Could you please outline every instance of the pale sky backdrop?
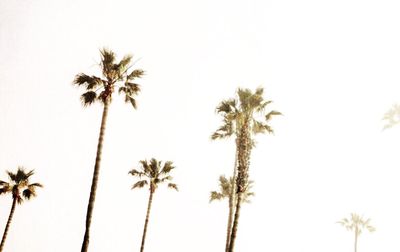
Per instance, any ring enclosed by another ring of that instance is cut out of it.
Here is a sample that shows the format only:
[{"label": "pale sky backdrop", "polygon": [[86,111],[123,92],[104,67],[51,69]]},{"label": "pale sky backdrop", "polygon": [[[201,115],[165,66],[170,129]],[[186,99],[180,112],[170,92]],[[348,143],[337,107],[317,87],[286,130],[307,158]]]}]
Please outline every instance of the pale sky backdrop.
[{"label": "pale sky backdrop", "polygon": [[[180,189],[178,193],[162,187],[155,194],[146,244],[146,252],[176,251],[181,252],[224,251],[228,202],[209,203],[209,192],[217,188],[219,174],[232,174],[234,155],[233,140],[211,142],[210,135],[221,124],[215,108],[221,100],[234,96],[237,87],[265,87],[265,98],[275,101],[270,107],[285,114],[272,120],[276,135],[257,136],[258,144],[251,157],[250,175],[255,181],[253,203],[244,205],[239,227],[236,252],[266,251],[283,252],[349,252],[353,250],[353,234],[334,222],[355,212],[371,218],[378,231],[360,235],[359,250],[363,252],[400,251],[400,199],[399,147],[400,127],[382,131],[384,113],[395,103],[400,101],[400,2],[396,0],[258,0],[148,1],[2,0],[0,4],[0,179],[7,179],[5,170],[15,170],[20,164],[37,172],[32,179],[45,185],[36,198],[17,207],[4,252],[63,252],[80,251],[102,110],[100,105],[83,108],[78,97],[83,91],[71,85],[74,75],[81,72],[98,74],[99,49],[106,45],[120,56],[131,52],[138,61],[135,66],[146,70],[146,76],[139,81],[143,92],[137,97],[138,111],[116,96],[110,110],[91,234],[90,252],[139,251],[149,190],[130,191],[134,179],[127,173],[143,159],[173,160],[177,168],[172,174]],[[9,196],[0,196],[0,232],[4,227],[12,204]]]}]

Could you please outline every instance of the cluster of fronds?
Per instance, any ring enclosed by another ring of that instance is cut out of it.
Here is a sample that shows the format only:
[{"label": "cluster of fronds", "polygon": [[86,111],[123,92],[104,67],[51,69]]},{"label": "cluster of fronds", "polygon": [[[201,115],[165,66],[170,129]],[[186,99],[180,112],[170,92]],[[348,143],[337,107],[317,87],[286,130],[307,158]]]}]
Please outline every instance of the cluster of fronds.
[{"label": "cluster of fronds", "polygon": [[[236,198],[235,195],[234,190],[231,189],[235,187],[235,182],[233,178],[231,176],[228,180],[225,176],[221,175],[219,178],[219,184],[220,190],[218,191],[212,191],[210,194],[210,202],[214,201],[215,200],[222,200],[226,198],[228,199],[232,198],[234,203]],[[253,193],[255,192],[251,192],[253,181],[250,180],[243,194],[242,202],[250,203],[249,197],[256,195]]]},{"label": "cluster of fronds", "polygon": [[0,180],[0,195],[2,194],[11,193],[13,198],[18,204],[22,203],[24,199],[28,200],[36,196],[36,188],[43,186],[38,183],[30,183],[29,178],[34,174],[33,170],[26,172],[23,167],[19,167],[16,173],[11,172],[7,170],[7,174],[9,178],[9,182],[7,182]]},{"label": "cluster of fronds", "polygon": [[395,125],[400,123],[400,105],[396,104],[390,109],[390,110],[386,112],[383,118],[386,122],[385,126],[384,124],[384,129],[390,128],[394,126]]},{"label": "cluster of fronds", "polygon": [[[142,188],[147,185],[149,185],[150,190],[154,192],[157,189],[158,185],[163,183],[168,182],[167,186],[178,191],[178,188],[176,184],[169,182],[173,179],[169,174],[174,168],[172,161],[166,161],[163,166],[161,162],[153,158],[149,161],[145,160],[140,161],[140,167],[137,169],[132,169],[129,174],[140,179],[140,180],[135,183],[132,187],[132,189],[138,188]],[[143,176],[147,179],[142,179]]]},{"label": "cluster of fronds", "polygon": [[[265,114],[265,108],[273,101],[264,101],[263,94],[263,88],[257,88],[254,93],[249,89],[243,89],[239,88],[237,91],[237,98],[225,100],[220,103],[216,109],[217,113],[221,114],[223,118],[223,124],[213,133],[211,137],[213,140],[221,138],[226,138],[238,133],[244,122],[250,119],[250,126],[252,134],[267,133],[273,133],[273,129],[268,123],[274,115],[281,115],[280,112],[273,110]],[[254,112],[260,113],[261,119],[253,117]]]},{"label": "cluster of fronds", "polygon": [[362,230],[365,229],[371,232],[375,231],[375,229],[374,227],[370,225],[370,219],[365,220],[360,216],[358,214],[352,213],[350,219],[344,218],[340,221],[338,221],[338,223],[344,226],[347,230],[352,231],[356,231],[358,235],[361,234]]},{"label": "cluster of fronds", "polygon": [[88,106],[92,104],[96,101],[99,101],[103,103],[111,101],[112,95],[116,87],[118,87],[118,92],[125,94],[125,102],[131,103],[134,108],[136,108],[136,101],[134,97],[140,92],[140,85],[134,82],[135,79],[140,78],[144,75],[144,71],[140,69],[130,70],[133,66],[131,55],[126,55],[117,64],[116,61],[115,53],[108,49],[100,49],[101,57],[100,65],[103,77],[101,78],[93,75],[89,75],[82,73],[76,75],[73,83],[79,86],[83,86],[87,91],[81,95],[81,99],[84,106]]}]

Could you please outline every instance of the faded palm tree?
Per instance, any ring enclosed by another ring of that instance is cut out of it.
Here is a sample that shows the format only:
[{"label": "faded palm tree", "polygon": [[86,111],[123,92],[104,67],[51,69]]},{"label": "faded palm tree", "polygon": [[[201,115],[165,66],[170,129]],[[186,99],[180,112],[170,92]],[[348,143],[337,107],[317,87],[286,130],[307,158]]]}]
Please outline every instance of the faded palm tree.
[{"label": "faded palm tree", "polygon": [[254,93],[249,89],[243,89],[239,88],[237,91],[237,98],[226,100],[222,102],[217,108],[217,112],[223,116],[223,125],[212,135],[212,139],[224,138],[234,135],[236,136],[236,159],[233,177],[236,184],[234,188],[237,198],[234,209],[234,215],[229,245],[229,252],[233,252],[237,231],[243,195],[248,185],[248,174],[251,149],[254,147],[255,143],[251,136],[260,133],[273,133],[273,129],[268,124],[272,117],[276,115],[281,115],[281,113],[273,110],[265,114],[266,106],[273,101],[265,101],[263,97],[263,88],[257,88]]},{"label": "faded palm tree", "polygon": [[384,124],[384,129],[390,128],[400,123],[400,105],[396,104],[392,106],[392,108],[388,111],[386,112],[383,118],[386,122],[385,126]]},{"label": "faded palm tree", "polygon": [[374,227],[370,225],[370,219],[365,220],[360,216],[358,214],[352,213],[350,219],[344,218],[340,221],[336,222],[344,226],[347,230],[352,231],[354,231],[355,240],[354,243],[354,252],[357,252],[357,248],[358,238],[364,228],[370,232],[376,231]]},{"label": "faded palm tree", "polygon": [[[159,184],[168,182],[167,186],[172,189],[179,190],[176,184],[169,182],[173,179],[169,174],[174,168],[172,161],[166,161],[162,166],[162,162],[152,158],[149,162],[145,160],[140,161],[140,169],[133,169],[128,173],[140,179],[132,187],[132,189],[138,188],[142,188],[147,185],[149,186],[149,195],[148,204],[144,226],[142,238],[140,251],[143,252],[144,250],[146,236],[150,213],[154,194]],[[142,179],[143,176],[146,179]]]},{"label": "faded palm tree", "polygon": [[[222,200],[226,198],[228,199],[229,205],[229,211],[227,229],[226,245],[225,250],[228,251],[229,247],[229,241],[231,233],[232,221],[233,214],[232,216],[233,209],[232,208],[235,204],[236,199],[236,195],[232,189],[235,185],[235,180],[231,177],[230,176],[229,181],[225,176],[221,175],[219,178],[219,183],[220,191],[212,191],[210,195],[210,202],[214,201],[215,200]],[[243,202],[245,202],[250,203],[250,202],[249,198],[255,194],[249,190],[252,188],[253,181],[249,180],[248,186],[243,196]],[[233,202],[233,204],[230,203]]]},{"label": "faded palm tree", "polygon": [[17,203],[22,204],[24,200],[29,200],[36,196],[36,188],[43,186],[38,183],[30,183],[29,179],[34,173],[33,169],[27,173],[23,167],[19,167],[16,173],[8,171],[7,172],[9,178],[9,182],[1,181],[0,179],[0,195],[3,194],[10,193],[13,199],[11,208],[8,220],[5,228],[0,246],[0,252],[3,251],[4,246],[7,236],[8,232]]},{"label": "faded palm tree", "polygon": [[102,73],[102,77],[92,76],[82,73],[76,75],[73,83],[79,86],[83,86],[86,92],[82,94],[81,99],[84,106],[88,106],[97,101],[103,105],[103,110],[100,129],[93,175],[89,200],[87,209],[85,231],[81,252],[87,252],[89,244],[91,221],[96,196],[96,192],[100,168],[102,150],[109,107],[115,88],[118,88],[119,93],[123,93],[125,96],[125,102],[130,103],[136,110],[136,102],[135,97],[140,90],[139,85],[133,82],[134,80],[143,76],[144,75],[144,71],[140,69],[131,70],[132,66],[132,55],[125,55],[120,62],[116,63],[115,54],[111,50],[105,49],[100,50],[101,58],[100,66]]}]

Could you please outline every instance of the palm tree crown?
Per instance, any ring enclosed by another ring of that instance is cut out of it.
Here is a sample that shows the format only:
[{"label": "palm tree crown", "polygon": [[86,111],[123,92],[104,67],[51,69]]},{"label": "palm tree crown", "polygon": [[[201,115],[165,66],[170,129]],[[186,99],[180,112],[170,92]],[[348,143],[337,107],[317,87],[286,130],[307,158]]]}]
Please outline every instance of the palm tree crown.
[{"label": "palm tree crown", "polygon": [[31,183],[30,185],[29,178],[34,174],[33,170],[26,172],[23,167],[19,167],[16,173],[8,171],[7,172],[9,178],[9,182],[7,182],[0,180],[0,195],[2,194],[11,193],[13,198],[20,205],[24,200],[24,199],[28,200],[36,196],[36,188],[43,187],[40,183]]},{"label": "palm tree crown", "polygon": [[[235,187],[235,182],[233,178],[231,177],[230,176],[229,181],[225,176],[221,175],[219,178],[219,183],[220,191],[212,191],[210,195],[210,202],[217,200],[221,200],[227,198],[233,198],[234,203],[235,201],[235,197],[234,190],[231,190]],[[250,180],[245,191],[243,195],[242,201],[248,203],[250,203],[249,197],[256,195],[254,193],[249,190],[252,188],[253,181],[251,180]]]},{"label": "palm tree crown", "polygon": [[[271,101],[265,101],[263,98],[264,89],[260,87],[254,93],[249,89],[243,89],[239,88],[237,91],[237,98],[225,100],[220,103],[216,109],[217,113],[221,114],[223,118],[223,123],[221,127],[217,129],[217,131],[213,133],[211,137],[213,140],[232,136],[234,134],[238,134],[243,124],[249,120],[251,131],[253,134],[266,133],[273,133],[273,130],[268,123],[274,115],[281,115],[280,112],[273,110],[265,114],[264,113],[267,105],[273,102]],[[261,113],[261,120],[254,118],[254,112]]]},{"label": "palm tree crown", "polygon": [[[163,183],[168,182],[167,186],[178,191],[178,188],[176,184],[169,182],[173,178],[169,175],[172,170],[175,169],[171,161],[166,161],[162,166],[162,162],[152,158],[149,162],[146,160],[139,161],[141,165],[139,169],[133,169],[128,173],[134,176],[139,177],[140,180],[135,183],[132,187],[132,189],[138,188],[142,188],[148,184],[151,192],[153,192],[157,189],[158,185]],[[140,179],[145,176],[148,179]]]},{"label": "palm tree crown", "polygon": [[361,234],[362,230],[365,229],[369,231],[370,232],[374,232],[375,230],[375,228],[374,227],[370,225],[370,219],[365,220],[360,216],[358,214],[352,213],[350,219],[345,218],[341,219],[343,220],[336,222],[342,225],[348,230],[357,232],[358,235]]},{"label": "palm tree crown", "polygon": [[85,86],[86,92],[82,94],[81,99],[84,106],[90,105],[96,101],[99,101],[105,104],[111,101],[112,95],[115,87],[119,87],[118,91],[125,94],[125,102],[130,102],[135,109],[136,107],[136,101],[134,98],[140,90],[139,85],[133,82],[136,78],[140,78],[144,75],[144,71],[140,69],[131,70],[133,64],[131,63],[132,59],[131,55],[124,56],[120,62],[116,63],[115,60],[115,53],[108,49],[105,48],[100,50],[101,56],[101,61],[100,66],[103,74],[103,78],[88,75],[83,73],[77,74],[73,82],[75,84],[79,86]]},{"label": "palm tree crown", "polygon": [[400,105],[396,104],[394,105],[393,105],[391,109],[386,112],[383,118],[386,122],[385,126],[384,124],[384,129],[390,128],[394,126],[395,125],[400,123]]}]

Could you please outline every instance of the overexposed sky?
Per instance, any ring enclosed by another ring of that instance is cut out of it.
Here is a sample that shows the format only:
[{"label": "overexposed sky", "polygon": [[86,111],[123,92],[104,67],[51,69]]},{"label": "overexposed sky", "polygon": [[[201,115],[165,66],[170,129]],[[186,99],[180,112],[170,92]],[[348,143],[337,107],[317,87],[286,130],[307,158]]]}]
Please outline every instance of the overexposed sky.
[{"label": "overexposed sky", "polygon": [[[147,252],[173,251],[182,252],[224,251],[227,214],[227,202],[208,203],[209,191],[217,189],[219,174],[232,174],[234,149],[232,140],[211,142],[209,136],[221,124],[215,108],[221,100],[234,96],[237,87],[265,87],[265,98],[275,101],[270,108],[281,111],[285,116],[273,119],[275,135],[257,136],[257,147],[252,154],[250,175],[255,181],[255,198],[243,207],[236,250],[240,252],[272,251],[279,252],[352,252],[353,235],[334,222],[355,212],[371,218],[378,231],[360,235],[359,250],[363,252],[399,251],[400,197],[399,149],[400,126],[383,131],[382,115],[395,103],[400,101],[400,3],[396,0],[343,0],[329,1],[313,0],[217,1],[149,0],[145,1],[1,0],[0,8],[0,179],[6,179],[5,170],[15,170],[19,164],[36,171],[33,180],[45,184],[38,197],[17,207],[5,247],[5,252],[67,252],[80,250],[101,116],[101,105],[82,108],[79,98],[81,91],[70,84],[78,72],[98,74],[99,48],[107,46],[120,56],[131,53],[139,60],[135,65],[146,70],[146,76],[138,82],[143,86],[136,111],[116,96],[110,110],[92,227],[90,251],[139,251],[148,194],[147,190],[130,191],[134,179],[126,174],[143,159],[173,160],[177,168],[172,174],[180,189],[178,193],[161,187],[155,194],[146,243]],[[0,231],[4,228],[11,205],[11,197],[1,196],[0,201]]]}]

